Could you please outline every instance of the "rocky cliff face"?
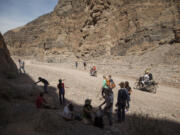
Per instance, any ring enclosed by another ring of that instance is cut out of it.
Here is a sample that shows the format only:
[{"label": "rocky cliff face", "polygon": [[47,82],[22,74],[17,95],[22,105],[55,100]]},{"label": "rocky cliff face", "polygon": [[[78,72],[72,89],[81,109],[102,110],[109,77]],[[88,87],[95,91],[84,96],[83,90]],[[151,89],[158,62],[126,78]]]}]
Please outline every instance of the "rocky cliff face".
[{"label": "rocky cliff face", "polygon": [[11,58],[8,50],[5,43],[2,35],[1,34],[0,32],[0,66],[1,64],[0,69],[0,74],[1,76],[6,74],[9,73],[17,73],[17,69],[14,63]]},{"label": "rocky cliff face", "polygon": [[28,56],[32,55],[40,57],[49,56],[53,55],[54,56],[58,55],[64,57],[76,56],[78,58],[84,58],[89,59],[103,56],[104,58],[113,56],[122,56],[135,53],[138,46],[148,46],[148,48],[155,46],[180,42],[180,0],[105,0],[59,0],[59,1],[53,12],[42,16],[22,27],[5,33],[5,39],[13,55]]}]

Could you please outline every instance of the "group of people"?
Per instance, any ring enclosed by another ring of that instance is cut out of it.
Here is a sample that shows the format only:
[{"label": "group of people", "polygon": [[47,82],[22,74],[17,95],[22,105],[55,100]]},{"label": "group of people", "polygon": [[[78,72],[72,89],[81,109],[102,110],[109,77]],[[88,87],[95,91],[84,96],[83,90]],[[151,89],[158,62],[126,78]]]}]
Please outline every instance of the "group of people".
[{"label": "group of people", "polygon": [[[59,91],[59,100],[60,104],[64,104],[65,102],[65,88],[64,83],[62,79],[59,79],[59,81],[57,87]],[[36,84],[37,84],[41,82],[42,84],[43,82],[44,87],[43,85],[44,93],[48,93],[48,88],[49,82],[45,79],[41,77],[39,77],[37,82],[33,83]],[[42,94],[43,93],[39,94],[42,95]],[[67,86],[66,88],[68,88]],[[42,97],[41,95],[40,97]]]},{"label": "group of people", "polygon": [[[113,124],[113,107],[114,97],[113,90],[116,86],[115,83],[112,78],[110,74],[107,79],[104,75],[103,78],[104,78],[103,82],[102,91],[102,96],[104,100],[98,107],[97,109],[94,109],[92,105],[91,104],[91,99],[86,99],[83,108],[83,113],[82,117],[81,117],[75,113],[74,112],[74,107],[72,103],[66,105],[63,111],[63,118],[67,120],[73,120],[78,118],[80,120],[84,120],[82,121],[86,124],[91,124],[100,128],[103,128],[104,126],[104,117],[107,116],[109,123],[110,126],[114,125]],[[130,100],[130,97],[132,90],[130,86],[128,81],[124,82],[122,82],[119,84],[120,88],[118,92],[117,103],[116,102],[117,112],[117,119],[119,123],[125,121],[125,110],[128,110],[130,106],[129,104]]]},{"label": "group of people", "polygon": [[[117,103],[116,103],[118,118],[118,122],[121,122],[125,120],[125,108],[128,111],[130,107],[130,96],[132,92],[132,90],[130,86],[129,87],[129,83],[130,82],[127,81],[119,83],[120,88],[118,92]],[[111,104],[112,103],[113,105],[113,90],[116,86],[113,80],[111,75],[109,75],[107,79],[106,76],[103,76],[104,81],[103,79],[102,92],[102,96],[105,100],[107,104]],[[112,113],[110,106],[109,112],[111,112],[110,115],[111,115]],[[109,120],[112,117],[110,116],[109,118]],[[110,122],[108,123],[111,123],[111,120],[108,121]]]},{"label": "group of people", "polygon": [[[87,64],[84,60],[83,64],[84,70],[86,70]],[[79,64],[78,63],[76,60],[75,65],[76,69],[77,69]]]},{"label": "group of people", "polygon": [[[92,76],[96,76],[97,74],[96,66],[94,65],[90,67],[90,75]],[[87,64],[84,60],[83,65],[85,71],[87,68]],[[76,69],[77,69],[79,64],[76,60],[75,65]]]},{"label": "group of people", "polygon": [[[116,85],[111,75],[107,76],[109,77],[103,76],[103,81],[101,94],[102,98],[104,101],[99,105],[97,109],[93,108],[91,104],[91,99],[86,99],[83,108],[82,113],[75,113],[74,110],[74,105],[71,103],[65,105],[62,115],[65,120],[82,120],[86,124],[92,124],[97,127],[102,128],[104,127],[104,123],[103,120],[105,116],[107,116],[109,123],[110,126],[114,125],[113,124],[113,112],[114,94],[113,90],[116,86]],[[125,121],[125,110],[128,110],[130,106],[129,104],[130,100],[130,96],[132,91],[128,81],[124,82],[119,83],[120,88],[118,92],[117,103],[116,102],[117,112],[117,116],[118,122],[122,122]],[[59,100],[60,104],[64,104],[65,102],[65,88],[64,83],[62,79],[59,79],[59,81],[57,87],[59,91]],[[52,109],[48,104],[44,98],[44,94],[42,93],[41,92],[36,101],[36,104],[37,108],[45,108]],[[48,93],[47,89],[49,84],[49,82],[45,79],[41,77],[37,78],[39,79],[35,84],[42,82],[44,85],[44,93]]]}]

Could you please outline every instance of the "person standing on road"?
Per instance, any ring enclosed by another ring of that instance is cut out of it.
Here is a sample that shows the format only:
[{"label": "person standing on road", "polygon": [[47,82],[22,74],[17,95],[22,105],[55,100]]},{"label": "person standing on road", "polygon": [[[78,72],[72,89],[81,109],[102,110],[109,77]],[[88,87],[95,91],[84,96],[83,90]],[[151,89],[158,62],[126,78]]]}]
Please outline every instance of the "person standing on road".
[{"label": "person standing on road", "polygon": [[59,98],[60,104],[64,104],[65,102],[65,89],[64,84],[60,78],[59,83],[57,86],[59,90]]},{"label": "person standing on road", "polygon": [[47,91],[49,83],[46,79],[39,77],[38,79],[40,80],[34,83],[37,84],[40,82],[42,82],[44,85],[44,93],[48,93],[48,91]]},{"label": "person standing on road", "polygon": [[75,64],[76,70],[78,67],[78,62],[76,60]]},{"label": "person standing on road", "polygon": [[102,91],[101,95],[102,93],[102,97],[106,96],[105,95],[105,93],[109,88],[107,85],[107,79],[105,75],[104,74],[103,79]]},{"label": "person standing on road", "polygon": [[128,97],[127,98],[127,106],[126,107],[127,111],[128,111],[130,107],[130,103],[129,103],[131,99],[130,96],[132,92],[132,90],[130,86],[129,87],[129,82],[127,81],[125,82],[125,86],[127,93]]},{"label": "person standing on road", "polygon": [[25,62],[19,59],[18,61],[19,63],[19,73],[22,74],[22,73],[25,74]]},{"label": "person standing on road", "polygon": [[106,93],[104,99],[105,97],[105,101],[100,105],[100,107],[104,105],[105,103],[105,106],[103,110],[105,116],[106,115],[107,116],[109,121],[109,125],[112,126],[113,122],[112,111],[113,113],[113,105],[114,97],[112,89],[110,89],[105,92]]},{"label": "person standing on road", "polygon": [[86,69],[87,63],[85,61],[83,62],[84,68],[85,71]]},{"label": "person standing on road", "polygon": [[122,123],[120,122],[125,121],[125,110],[126,104],[128,97],[127,92],[125,88],[125,84],[126,83],[122,82],[118,85],[120,85],[120,88],[118,92],[117,104],[116,105],[118,109],[118,122]]}]

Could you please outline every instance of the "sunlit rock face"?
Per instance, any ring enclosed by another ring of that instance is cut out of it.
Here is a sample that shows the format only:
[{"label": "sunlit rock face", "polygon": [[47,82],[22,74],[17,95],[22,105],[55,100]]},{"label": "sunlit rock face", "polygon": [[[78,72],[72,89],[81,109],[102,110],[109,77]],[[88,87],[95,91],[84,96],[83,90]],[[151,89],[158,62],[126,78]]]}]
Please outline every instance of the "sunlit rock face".
[{"label": "sunlit rock face", "polygon": [[98,57],[121,56],[128,55],[129,51],[136,46],[149,44],[149,46],[169,44],[180,42],[180,1],[178,0],[102,0],[60,0],[52,12],[42,16],[23,26],[5,33],[5,39],[10,50],[11,54],[22,56],[35,56],[39,57],[50,56],[61,56],[64,58],[68,57],[92,59]]}]

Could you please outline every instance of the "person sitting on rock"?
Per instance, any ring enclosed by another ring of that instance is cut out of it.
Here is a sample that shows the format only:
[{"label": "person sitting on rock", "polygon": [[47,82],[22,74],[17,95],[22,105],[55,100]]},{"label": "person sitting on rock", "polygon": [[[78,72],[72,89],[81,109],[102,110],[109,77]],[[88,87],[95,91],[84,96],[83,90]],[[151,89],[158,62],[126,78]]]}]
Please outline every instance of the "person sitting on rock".
[{"label": "person sitting on rock", "polygon": [[73,120],[74,120],[74,107],[72,103],[69,103],[71,104],[67,104],[64,108],[63,113],[62,115],[64,119],[68,121]]},{"label": "person sitting on rock", "polygon": [[85,101],[85,105],[83,107],[83,119],[85,124],[92,124],[93,122],[93,108],[91,104],[91,100],[90,99],[86,99]]},{"label": "person sitting on rock", "polygon": [[104,128],[103,115],[103,111],[101,107],[99,107],[95,114],[94,126],[101,128]]},{"label": "person sitting on rock", "polygon": [[47,103],[43,96],[44,96],[43,93],[39,93],[41,94],[37,97],[36,102],[36,107],[39,108],[50,108],[50,107]]}]

